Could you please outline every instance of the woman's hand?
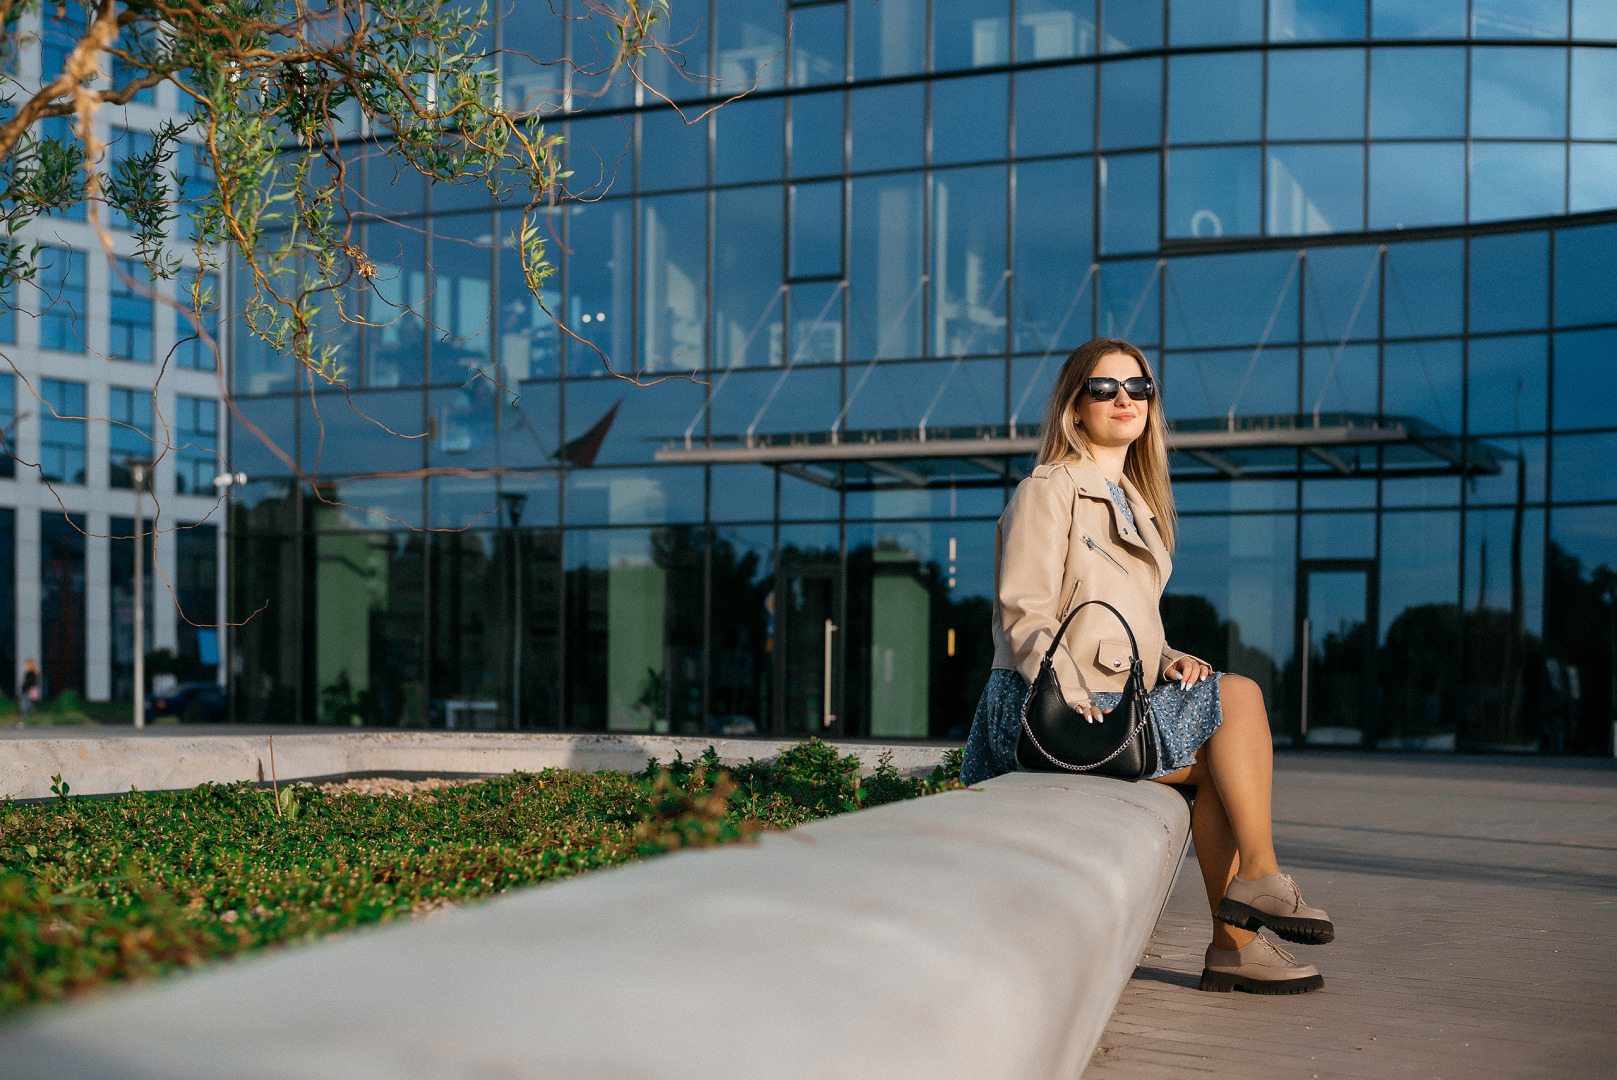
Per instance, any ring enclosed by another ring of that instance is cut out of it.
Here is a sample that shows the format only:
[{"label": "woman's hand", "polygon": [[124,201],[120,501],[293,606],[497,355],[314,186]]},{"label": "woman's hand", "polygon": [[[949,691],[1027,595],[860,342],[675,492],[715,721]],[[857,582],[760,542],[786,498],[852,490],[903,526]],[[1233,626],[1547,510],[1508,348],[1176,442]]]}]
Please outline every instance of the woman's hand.
[{"label": "woman's hand", "polygon": [[1181,690],[1188,690],[1199,682],[1212,676],[1213,672],[1211,666],[1190,656],[1183,656],[1167,668],[1164,674],[1169,680],[1178,680]]},{"label": "woman's hand", "polygon": [[1101,709],[1092,703],[1084,706],[1079,706],[1078,710],[1088,723],[1100,723],[1103,716],[1110,713],[1113,709]]}]

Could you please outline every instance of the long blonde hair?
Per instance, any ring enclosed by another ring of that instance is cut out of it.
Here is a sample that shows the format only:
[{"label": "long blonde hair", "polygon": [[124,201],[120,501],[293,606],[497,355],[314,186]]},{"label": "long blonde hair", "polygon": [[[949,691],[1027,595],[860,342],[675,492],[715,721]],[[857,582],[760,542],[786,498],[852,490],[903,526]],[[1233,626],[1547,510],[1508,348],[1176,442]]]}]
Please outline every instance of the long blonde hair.
[{"label": "long blonde hair", "polygon": [[[1094,456],[1087,437],[1076,419],[1075,403],[1099,361],[1105,356],[1119,352],[1136,360],[1147,377],[1155,378],[1149,361],[1137,347],[1121,339],[1097,338],[1077,348],[1066,360],[1053,385],[1046,408],[1038,464],[1049,464]],[[1137,487],[1156,520],[1158,531],[1170,553],[1175,548],[1177,537],[1177,517],[1171,487],[1166,440],[1166,420],[1160,388],[1148,405],[1145,431],[1127,449],[1124,474]]]}]

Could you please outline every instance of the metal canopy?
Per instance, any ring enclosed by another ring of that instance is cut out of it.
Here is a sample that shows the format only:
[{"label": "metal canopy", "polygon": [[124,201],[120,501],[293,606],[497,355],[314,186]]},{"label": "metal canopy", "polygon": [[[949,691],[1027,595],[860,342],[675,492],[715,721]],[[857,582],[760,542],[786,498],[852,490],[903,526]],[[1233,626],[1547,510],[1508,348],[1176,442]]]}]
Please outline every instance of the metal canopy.
[{"label": "metal canopy", "polygon": [[[1401,477],[1495,474],[1515,455],[1477,439],[1451,435],[1418,418],[1341,413],[1324,415],[1286,415],[1178,420],[1168,436],[1172,469],[1178,480],[1377,475]],[[1039,447],[1038,428],[994,426],[761,434],[744,437],[715,437],[709,445],[674,439],[654,453],[657,462],[692,464],[762,464],[827,487],[844,490],[954,486],[993,486],[1025,476]]]}]

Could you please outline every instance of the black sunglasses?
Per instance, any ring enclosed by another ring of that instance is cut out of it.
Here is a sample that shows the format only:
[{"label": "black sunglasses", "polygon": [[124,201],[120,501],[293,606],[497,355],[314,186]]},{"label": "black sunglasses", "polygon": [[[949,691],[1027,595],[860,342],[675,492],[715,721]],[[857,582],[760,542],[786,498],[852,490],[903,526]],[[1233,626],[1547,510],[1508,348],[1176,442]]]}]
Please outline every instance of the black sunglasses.
[{"label": "black sunglasses", "polygon": [[1114,378],[1102,377],[1093,377],[1085,381],[1084,388],[1092,399],[1099,402],[1107,402],[1114,399],[1121,388],[1131,400],[1150,401],[1155,397],[1156,391],[1154,380],[1147,376],[1137,376],[1120,381]]}]

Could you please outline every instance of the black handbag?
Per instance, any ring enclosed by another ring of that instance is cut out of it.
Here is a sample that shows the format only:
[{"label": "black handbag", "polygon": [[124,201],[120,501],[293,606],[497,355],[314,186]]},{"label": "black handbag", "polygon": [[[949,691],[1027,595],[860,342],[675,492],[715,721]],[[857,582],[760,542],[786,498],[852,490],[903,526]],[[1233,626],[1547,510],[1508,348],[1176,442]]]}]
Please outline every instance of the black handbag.
[{"label": "black handbag", "polygon": [[[1131,628],[1118,610],[1104,601],[1091,600],[1077,606],[1064,620],[1044,656],[1023,708],[1015,755],[1023,770],[1089,773],[1131,781],[1143,780],[1157,770],[1156,742],[1150,730],[1150,701],[1144,682],[1138,647]],[[1116,615],[1128,635],[1131,651],[1129,676],[1120,702],[1097,722],[1091,722],[1066,703],[1051,662],[1071,621],[1088,604],[1098,604]]]}]

